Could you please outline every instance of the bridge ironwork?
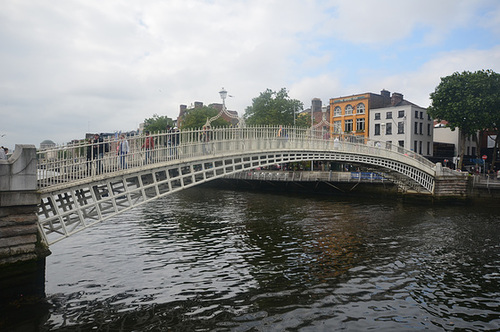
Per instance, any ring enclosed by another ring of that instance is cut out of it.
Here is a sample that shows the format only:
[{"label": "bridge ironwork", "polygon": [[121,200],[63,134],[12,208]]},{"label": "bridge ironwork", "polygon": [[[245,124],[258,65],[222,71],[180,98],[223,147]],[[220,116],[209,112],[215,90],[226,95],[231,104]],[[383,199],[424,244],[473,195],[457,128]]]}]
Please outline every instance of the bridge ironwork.
[{"label": "bridge ironwork", "polygon": [[129,154],[120,155],[120,139],[112,139],[97,143],[81,142],[38,152],[38,187],[41,197],[38,214],[40,231],[46,243],[51,244],[124,211],[158,198],[211,180],[240,172],[276,164],[306,161],[336,161],[367,166],[373,171],[379,171],[396,183],[403,190],[413,189],[419,191],[432,193],[434,189],[435,165],[424,157],[409,150],[390,144],[379,145],[374,141],[363,137],[344,135],[325,135],[325,130],[312,128],[282,127],[278,136],[279,127],[267,126],[261,127],[227,128],[210,128],[206,130],[186,130],[175,133],[160,133],[149,136],[155,145],[148,150],[145,143],[146,136],[128,137]]}]

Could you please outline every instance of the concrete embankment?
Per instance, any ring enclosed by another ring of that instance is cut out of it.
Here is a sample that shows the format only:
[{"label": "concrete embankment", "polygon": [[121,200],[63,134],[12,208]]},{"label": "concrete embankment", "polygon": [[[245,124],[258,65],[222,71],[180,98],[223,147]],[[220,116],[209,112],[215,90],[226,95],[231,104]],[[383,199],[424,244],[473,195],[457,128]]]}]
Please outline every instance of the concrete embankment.
[{"label": "concrete embankment", "polygon": [[302,193],[348,197],[361,197],[381,199],[396,199],[410,202],[432,204],[488,204],[500,202],[500,181],[488,183],[469,177],[467,181],[457,181],[449,184],[450,179],[436,180],[440,183],[438,195],[410,190],[403,192],[393,183],[389,181],[353,181],[320,179],[322,178],[296,179],[284,181],[270,176],[266,179],[248,179],[226,178],[208,182],[206,186],[235,190],[246,190],[262,192],[277,192],[298,194]]},{"label": "concrete embankment", "polygon": [[6,301],[23,301],[32,296],[37,297],[44,296],[45,257],[51,253],[47,246],[41,242],[37,224],[38,218],[36,214],[40,200],[40,196],[37,191],[37,180],[36,151],[34,146],[16,145],[15,153],[7,160],[0,161],[0,304]]}]

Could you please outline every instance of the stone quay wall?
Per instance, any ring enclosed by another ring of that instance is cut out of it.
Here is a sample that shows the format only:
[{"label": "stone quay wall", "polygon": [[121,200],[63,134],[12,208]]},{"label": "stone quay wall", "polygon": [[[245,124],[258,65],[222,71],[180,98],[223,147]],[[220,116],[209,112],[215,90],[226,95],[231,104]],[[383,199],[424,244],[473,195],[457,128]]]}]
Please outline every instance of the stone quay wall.
[{"label": "stone quay wall", "polygon": [[45,257],[50,254],[48,246],[42,243],[37,224],[38,219],[37,212],[40,196],[37,190],[37,178],[36,149],[34,145],[16,145],[14,154],[7,160],[0,160],[0,298],[9,298],[32,293],[39,293],[41,287],[40,280],[44,275]]}]

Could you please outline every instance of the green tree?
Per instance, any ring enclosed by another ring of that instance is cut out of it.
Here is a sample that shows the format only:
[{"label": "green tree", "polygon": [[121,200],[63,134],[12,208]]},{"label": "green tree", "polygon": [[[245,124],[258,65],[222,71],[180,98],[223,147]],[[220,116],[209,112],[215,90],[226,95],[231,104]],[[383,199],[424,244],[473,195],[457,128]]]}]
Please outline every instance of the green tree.
[{"label": "green tree", "polygon": [[477,139],[477,133],[487,129],[491,129],[495,130],[499,123],[500,117],[500,75],[490,70],[482,70],[474,72],[465,71],[461,73],[456,72],[449,76],[442,78],[440,83],[430,95],[432,103],[427,112],[437,120],[446,120],[451,130],[460,129],[460,135],[459,168],[461,168],[463,162],[465,142],[466,138],[471,136]]},{"label": "green tree", "polygon": [[[211,107],[205,106],[198,107],[188,110],[186,115],[181,124],[182,129],[197,129],[203,127],[206,123],[209,118],[216,116],[220,112],[216,109]],[[211,127],[221,127],[228,126],[231,124],[220,116],[218,119],[211,122]]]},{"label": "green tree", "polygon": [[166,116],[160,116],[156,114],[154,114],[152,118],[148,118],[144,120],[144,130],[152,132],[161,132],[165,131],[167,126],[173,126],[174,122],[171,118],[169,118]]},{"label": "green tree", "polygon": [[286,89],[282,88],[280,91],[276,92],[269,89],[260,93],[259,97],[253,98],[252,106],[247,107],[245,111],[245,118],[248,125],[294,125],[294,112],[297,113],[303,109],[303,103],[298,100],[290,98]]}]

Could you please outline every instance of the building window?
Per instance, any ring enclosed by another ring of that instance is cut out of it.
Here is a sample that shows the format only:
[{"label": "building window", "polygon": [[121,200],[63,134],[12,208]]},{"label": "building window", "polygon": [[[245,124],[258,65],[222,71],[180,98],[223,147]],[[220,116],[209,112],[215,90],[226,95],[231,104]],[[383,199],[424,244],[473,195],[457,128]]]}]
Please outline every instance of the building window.
[{"label": "building window", "polygon": [[398,118],[403,118],[405,115],[405,111],[404,110],[400,110],[399,112],[398,110]]},{"label": "building window", "polygon": [[427,142],[427,155],[430,155],[430,142]]},{"label": "building window", "polygon": [[337,116],[341,116],[341,108],[338,106],[334,108],[334,114],[335,118]]},{"label": "building window", "polygon": [[404,122],[400,121],[402,122],[398,122],[398,134],[404,134]]},{"label": "building window", "polygon": [[418,124],[416,121],[414,124],[414,134],[418,134]]},{"label": "building window", "polygon": [[421,140],[419,143],[419,154],[422,154],[422,147],[423,143]]},{"label": "building window", "polygon": [[423,133],[423,123],[419,123],[419,134],[422,135]]},{"label": "building window", "polygon": [[344,131],[347,132],[352,132],[353,130],[353,120],[351,119],[347,120],[345,120],[344,127]]},{"label": "building window", "polygon": [[341,132],[341,121],[334,121],[333,126],[334,134],[340,134]]},{"label": "building window", "polygon": [[375,126],[374,131],[375,129],[374,135],[378,136],[379,134],[380,136],[380,124],[375,124]]},{"label": "building window", "polygon": [[350,104],[346,106],[345,111],[345,115],[352,115],[353,113],[353,108]]},{"label": "building window", "polygon": [[415,118],[418,119],[418,113],[420,112],[416,111],[415,112]]},{"label": "building window", "polygon": [[428,124],[427,125],[427,135],[430,136],[431,134],[431,127],[430,123]]},{"label": "building window", "polygon": [[387,112],[386,115],[386,119],[392,119],[392,112]]},{"label": "building window", "polygon": [[392,135],[392,123],[386,123],[386,133],[384,134],[388,135]]},{"label": "building window", "polygon": [[356,113],[359,114],[364,114],[365,112],[365,105],[363,103],[359,103],[356,107]]},{"label": "building window", "polygon": [[413,151],[416,152],[417,152],[418,144],[418,142],[416,141],[414,141],[414,147]]},{"label": "building window", "polygon": [[423,112],[420,112],[420,119],[423,119]]},{"label": "building window", "polygon": [[375,113],[375,118],[373,119],[378,120],[380,120],[381,116],[380,118],[380,113]]},{"label": "building window", "polygon": [[356,131],[359,132],[364,132],[365,128],[365,119],[363,118],[359,119],[356,119]]}]

